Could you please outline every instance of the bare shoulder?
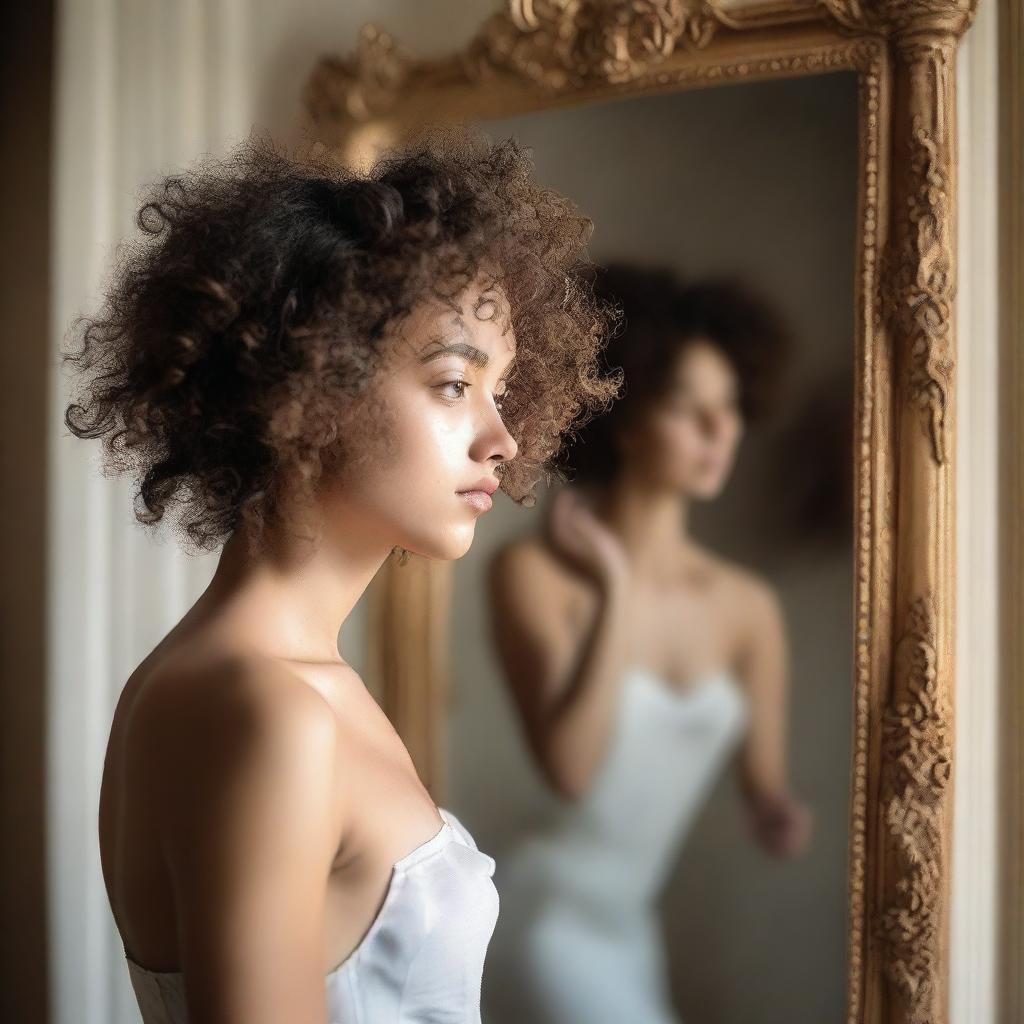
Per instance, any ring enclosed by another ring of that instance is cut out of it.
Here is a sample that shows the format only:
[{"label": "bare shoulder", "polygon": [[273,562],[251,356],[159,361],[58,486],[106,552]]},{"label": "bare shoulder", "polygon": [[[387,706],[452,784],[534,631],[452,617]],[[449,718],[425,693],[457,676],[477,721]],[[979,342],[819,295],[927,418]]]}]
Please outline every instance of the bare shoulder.
[{"label": "bare shoulder", "polygon": [[178,881],[239,873],[255,847],[271,854],[281,836],[304,848],[317,867],[330,862],[337,849],[342,826],[339,788],[337,715],[322,694],[274,659],[234,652],[165,663],[146,683],[138,702],[138,728],[132,728],[133,763],[146,762],[151,773],[148,791],[159,804],[160,846]]},{"label": "bare shoulder", "polygon": [[246,652],[222,651],[203,657],[192,656],[170,659],[158,666],[146,680],[143,688],[146,698],[166,714],[185,713],[194,721],[196,716],[252,716],[257,719],[267,715],[275,718],[280,715],[285,725],[295,721],[329,721],[332,716],[332,707],[323,695],[279,660]]},{"label": "bare shoulder", "polygon": [[219,652],[202,658],[194,655],[166,660],[141,684],[132,709],[136,742],[144,742],[164,770],[177,770],[188,776],[194,770],[212,770],[253,751],[296,757],[303,760],[333,758],[337,735],[337,716],[327,698],[277,660],[245,653]]},{"label": "bare shoulder", "polygon": [[764,575],[744,565],[704,549],[701,553],[701,568],[717,596],[721,607],[727,609],[738,633],[745,634],[775,625],[781,619],[781,604],[776,586]]},{"label": "bare shoulder", "polygon": [[492,557],[488,567],[490,585],[493,590],[500,592],[514,589],[517,593],[533,595],[543,598],[561,598],[568,599],[584,592],[586,588],[577,577],[551,549],[539,534],[528,534],[509,541],[500,547]]},{"label": "bare shoulder", "polygon": [[519,623],[511,632],[517,637],[525,628],[557,645],[572,641],[589,622],[597,603],[598,596],[593,584],[567,565],[562,557],[555,553],[540,535],[533,534],[511,541],[498,550],[489,565],[489,585],[493,611],[498,614],[500,623]]},{"label": "bare shoulder", "polygon": [[490,565],[492,573],[499,574],[507,572],[522,573],[534,570],[549,573],[555,568],[553,559],[539,535],[530,533],[509,540],[499,547],[491,558]]}]

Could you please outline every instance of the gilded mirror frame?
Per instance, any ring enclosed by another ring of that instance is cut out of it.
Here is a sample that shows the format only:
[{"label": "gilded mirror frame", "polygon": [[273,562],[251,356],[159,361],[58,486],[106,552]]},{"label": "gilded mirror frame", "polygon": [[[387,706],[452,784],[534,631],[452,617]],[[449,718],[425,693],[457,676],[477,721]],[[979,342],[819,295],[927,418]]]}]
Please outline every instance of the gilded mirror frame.
[{"label": "gilded mirror frame", "polygon": [[[846,1021],[850,1024],[939,1024],[948,1020],[948,993],[954,717],[954,535],[956,216],[956,51],[973,18],[977,0],[781,0],[747,4],[688,0],[508,0],[458,52],[440,59],[416,60],[372,24],[364,27],[354,55],[322,58],[311,74],[303,98],[315,134],[354,163],[404,125],[424,120],[497,118],[619,98],[777,78],[853,70],[859,79],[857,249],[855,277],[854,644],[852,765],[849,821]],[[436,801],[441,799],[450,565],[413,558],[405,566],[386,565],[371,588],[369,679]]]}]

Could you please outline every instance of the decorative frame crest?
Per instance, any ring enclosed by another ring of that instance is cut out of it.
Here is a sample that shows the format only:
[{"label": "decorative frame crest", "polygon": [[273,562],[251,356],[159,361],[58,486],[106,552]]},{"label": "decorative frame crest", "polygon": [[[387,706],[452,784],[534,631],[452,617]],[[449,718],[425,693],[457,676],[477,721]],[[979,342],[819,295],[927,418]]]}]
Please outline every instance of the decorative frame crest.
[{"label": "decorative frame crest", "polygon": [[[321,59],[306,85],[305,105],[317,135],[352,160],[401,125],[423,120],[500,117],[588,102],[746,81],[854,70],[859,80],[858,258],[856,267],[854,724],[849,846],[847,1024],[947,1024],[954,711],[953,701],[956,216],[955,56],[959,41],[973,19],[978,0],[767,0],[750,3],[701,0],[513,0],[485,21],[463,50],[437,61],[413,58],[377,27],[365,26],[354,55]],[[441,775],[438,708],[445,702],[443,687],[393,673],[382,681],[385,707],[401,734],[416,739],[413,759],[437,799]],[[442,664],[436,608],[424,603],[400,636],[379,631],[370,640],[379,651],[420,645],[410,664]],[[373,583],[381,603],[393,602],[406,584],[389,565]],[[444,575],[449,567],[435,562],[428,571]]]}]

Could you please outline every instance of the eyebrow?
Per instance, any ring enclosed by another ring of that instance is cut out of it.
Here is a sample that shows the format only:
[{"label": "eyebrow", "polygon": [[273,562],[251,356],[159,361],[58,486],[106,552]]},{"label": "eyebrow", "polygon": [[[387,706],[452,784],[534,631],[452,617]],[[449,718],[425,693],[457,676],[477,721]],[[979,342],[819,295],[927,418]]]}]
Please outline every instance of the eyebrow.
[{"label": "eyebrow", "polygon": [[482,368],[488,364],[489,358],[487,353],[466,342],[454,342],[430,350],[420,358],[420,363],[423,364],[448,354],[453,354],[466,358],[472,365]]}]

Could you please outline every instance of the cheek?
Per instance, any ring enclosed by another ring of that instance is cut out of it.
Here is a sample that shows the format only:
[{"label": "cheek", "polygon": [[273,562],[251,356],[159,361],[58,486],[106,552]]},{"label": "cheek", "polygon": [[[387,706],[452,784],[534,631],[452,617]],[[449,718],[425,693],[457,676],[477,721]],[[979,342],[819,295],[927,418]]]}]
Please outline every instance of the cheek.
[{"label": "cheek", "polygon": [[466,445],[464,418],[455,416],[451,410],[414,395],[392,401],[380,436],[386,436],[389,441],[375,443],[381,455],[373,460],[372,482],[368,481],[380,503],[386,503],[395,517],[405,518],[406,513],[430,513],[437,502],[447,500],[453,490],[465,482]]},{"label": "cheek", "polygon": [[683,417],[666,417],[656,423],[653,438],[653,446],[663,457],[678,458],[687,458],[697,453],[701,442],[698,432],[690,421]]},{"label": "cheek", "polygon": [[403,471],[419,479],[427,481],[442,475],[449,478],[465,460],[466,443],[464,424],[452,412],[433,403],[410,402],[397,414],[394,435],[396,442],[396,459]]},{"label": "cheek", "polygon": [[360,419],[359,439],[339,468],[336,484],[329,497],[329,514],[349,538],[357,530],[383,544],[399,545],[426,557],[446,559],[462,557],[473,537],[474,514],[454,492],[467,485],[468,449],[473,425],[468,417],[431,399],[407,392],[389,394],[385,402],[379,402]]}]

